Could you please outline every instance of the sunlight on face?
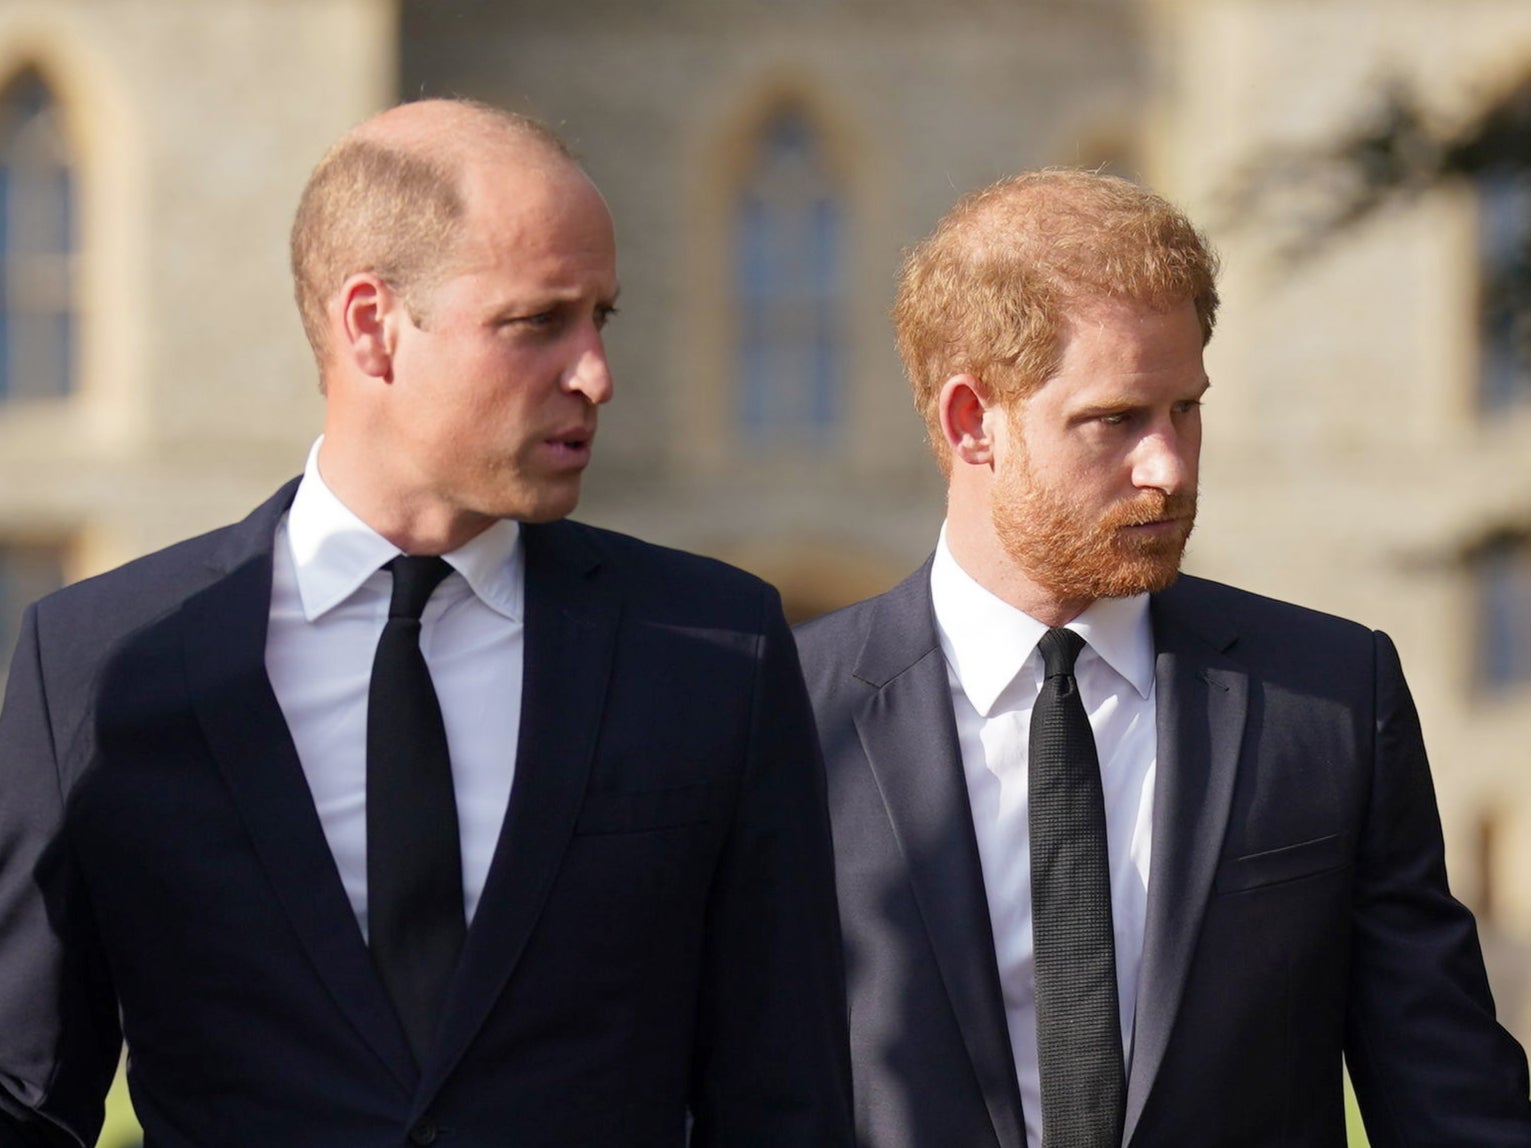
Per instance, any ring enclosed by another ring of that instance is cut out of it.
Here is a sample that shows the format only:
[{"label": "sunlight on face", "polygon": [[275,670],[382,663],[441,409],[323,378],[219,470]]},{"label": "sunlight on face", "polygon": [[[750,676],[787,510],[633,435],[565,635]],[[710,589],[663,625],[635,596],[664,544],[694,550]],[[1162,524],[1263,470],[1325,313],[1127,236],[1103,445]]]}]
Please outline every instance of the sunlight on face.
[{"label": "sunlight on face", "polygon": [[998,465],[991,501],[992,527],[1009,557],[1031,581],[1059,602],[1080,603],[1165,589],[1176,577],[1195,519],[1200,438],[1200,400],[1206,388],[1200,325],[1190,302],[1166,309],[1128,301],[1096,301],[1078,309],[1067,328],[1060,371],[1006,414],[1008,447]]}]

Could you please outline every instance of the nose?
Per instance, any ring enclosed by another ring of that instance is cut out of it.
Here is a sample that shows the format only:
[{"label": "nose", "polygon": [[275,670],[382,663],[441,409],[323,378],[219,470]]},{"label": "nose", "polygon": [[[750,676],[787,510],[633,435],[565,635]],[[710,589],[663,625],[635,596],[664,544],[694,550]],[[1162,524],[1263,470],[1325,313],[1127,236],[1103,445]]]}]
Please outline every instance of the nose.
[{"label": "nose", "polygon": [[612,377],[600,331],[593,331],[578,355],[566,378],[566,389],[573,393],[581,394],[593,405],[601,405],[611,400],[614,391]]},{"label": "nose", "polygon": [[1132,482],[1137,489],[1157,489],[1169,496],[1195,486],[1198,446],[1193,435],[1178,432],[1172,425],[1155,428],[1140,439],[1132,454]]}]

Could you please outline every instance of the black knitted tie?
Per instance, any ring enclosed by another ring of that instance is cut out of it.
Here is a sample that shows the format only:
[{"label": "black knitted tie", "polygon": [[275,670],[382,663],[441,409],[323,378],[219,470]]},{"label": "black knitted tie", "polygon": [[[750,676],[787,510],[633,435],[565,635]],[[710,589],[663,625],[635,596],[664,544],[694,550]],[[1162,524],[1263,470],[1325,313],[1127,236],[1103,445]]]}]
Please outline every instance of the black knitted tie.
[{"label": "black knitted tie", "polygon": [[439,704],[420,645],[421,614],[434,589],[452,570],[442,558],[403,556],[387,564],[394,580],[390,611],[374,659],[368,703],[367,736],[367,889],[369,942],[374,961],[393,1000],[417,1059],[422,1061],[438,1026],[445,995],[466,932],[456,802],[445,731]]},{"label": "black knitted tie", "polygon": [[1038,1042],[1042,1108],[1043,1148],[1119,1148],[1123,1129],[1125,1089],[1104,809],[1097,750],[1074,676],[1074,664],[1085,641],[1072,631],[1053,627],[1039,642],[1045,665],[1044,681],[1032,715],[1029,749],[1029,822]]}]

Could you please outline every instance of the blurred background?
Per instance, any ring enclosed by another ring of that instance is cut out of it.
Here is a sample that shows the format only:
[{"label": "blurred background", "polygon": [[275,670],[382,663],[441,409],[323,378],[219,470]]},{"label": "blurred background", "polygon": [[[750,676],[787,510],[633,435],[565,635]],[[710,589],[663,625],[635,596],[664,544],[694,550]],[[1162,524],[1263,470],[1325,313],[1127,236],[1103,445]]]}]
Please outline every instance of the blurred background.
[{"label": "blurred background", "polygon": [[[1225,259],[1223,320],[1210,349],[1202,518],[1188,564],[1195,572],[1349,616],[1392,633],[1403,652],[1432,753],[1454,887],[1479,915],[1501,1015],[1523,1041],[1531,1036],[1531,325],[1531,4],[1519,0],[755,0],[0,0],[0,652],[7,656],[21,606],[51,588],[241,515],[300,468],[321,416],[313,367],[290,296],[285,236],[303,179],[330,142],[357,121],[400,98],[466,94],[545,118],[569,139],[609,198],[617,221],[624,295],[609,341],[619,397],[606,411],[581,518],[738,562],[775,582],[800,618],[889,587],[929,552],[942,516],[941,485],[908,400],[885,317],[901,248],[919,239],[960,193],[1024,167],[1083,164],[1144,181],[1181,203],[1210,233]],[[114,1148],[132,1135],[114,1122],[102,1144]]]}]

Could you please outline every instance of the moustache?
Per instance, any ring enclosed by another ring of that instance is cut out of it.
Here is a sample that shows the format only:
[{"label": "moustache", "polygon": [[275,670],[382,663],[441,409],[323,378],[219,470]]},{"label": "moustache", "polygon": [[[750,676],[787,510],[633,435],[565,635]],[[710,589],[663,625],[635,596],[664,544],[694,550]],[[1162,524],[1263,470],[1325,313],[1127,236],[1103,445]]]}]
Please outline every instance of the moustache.
[{"label": "moustache", "polygon": [[1194,521],[1198,501],[1194,492],[1169,495],[1157,490],[1146,491],[1129,501],[1112,508],[1106,515],[1103,525],[1110,529],[1135,526],[1168,520]]}]

